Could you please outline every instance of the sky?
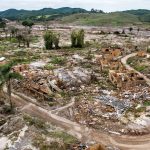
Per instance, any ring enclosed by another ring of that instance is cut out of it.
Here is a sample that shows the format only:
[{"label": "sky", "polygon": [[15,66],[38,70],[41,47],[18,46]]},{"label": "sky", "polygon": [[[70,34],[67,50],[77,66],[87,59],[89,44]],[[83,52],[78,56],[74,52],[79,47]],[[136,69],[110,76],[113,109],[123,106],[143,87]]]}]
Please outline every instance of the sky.
[{"label": "sky", "polygon": [[83,8],[89,10],[92,8],[99,9],[100,9],[106,12],[119,11],[133,9],[150,9],[150,0],[0,0],[0,11],[2,11],[11,8],[20,9],[35,10],[43,8],[47,8],[52,7],[50,8],[68,7],[74,7]]}]

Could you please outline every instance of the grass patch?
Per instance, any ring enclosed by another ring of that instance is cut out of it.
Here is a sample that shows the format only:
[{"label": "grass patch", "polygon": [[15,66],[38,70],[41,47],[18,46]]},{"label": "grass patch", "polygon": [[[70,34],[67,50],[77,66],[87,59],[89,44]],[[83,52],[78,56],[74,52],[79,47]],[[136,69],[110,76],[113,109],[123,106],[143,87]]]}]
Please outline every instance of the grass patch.
[{"label": "grass patch", "polygon": [[150,53],[150,48],[147,48],[147,52]]},{"label": "grass patch", "polygon": [[24,115],[23,117],[26,122],[31,126],[33,125],[37,128],[41,129],[45,129],[46,128],[46,124],[44,123],[45,122],[37,118],[34,118],[28,115]]},{"label": "grass patch", "polygon": [[150,101],[146,101],[142,104],[145,106],[150,106]]},{"label": "grass patch", "polygon": [[51,70],[55,69],[55,66],[51,64],[47,64],[44,68],[47,70]]},{"label": "grass patch", "polygon": [[51,133],[49,135],[54,138],[58,138],[62,139],[65,144],[72,144],[76,142],[77,140],[77,139],[70,135],[62,131],[57,131],[53,132],[49,132]]},{"label": "grass patch", "polygon": [[60,143],[56,141],[52,141],[50,142],[46,141],[46,138],[45,138],[40,135],[38,136],[36,136],[33,142],[33,145],[39,149],[42,150],[66,150],[66,148],[64,144],[60,144]]},{"label": "grass patch", "polygon": [[135,69],[140,72],[144,71],[144,70],[148,67],[144,65],[142,66],[135,66]]},{"label": "grass patch", "polygon": [[65,64],[66,63],[66,59],[63,57],[58,57],[56,56],[52,58],[51,63],[54,64],[60,64],[58,65]]},{"label": "grass patch", "polygon": [[127,61],[127,64],[131,64],[133,60],[133,58],[129,58]]}]

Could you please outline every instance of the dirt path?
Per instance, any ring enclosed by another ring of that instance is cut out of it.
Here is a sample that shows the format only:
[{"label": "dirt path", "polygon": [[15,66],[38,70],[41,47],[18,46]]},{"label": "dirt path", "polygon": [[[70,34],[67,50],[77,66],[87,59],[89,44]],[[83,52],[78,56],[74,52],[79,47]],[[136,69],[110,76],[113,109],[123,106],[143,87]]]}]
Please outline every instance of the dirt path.
[{"label": "dirt path", "polygon": [[126,69],[131,70],[133,70],[137,73],[142,77],[143,77],[147,84],[150,86],[150,79],[146,77],[146,76],[141,73],[137,71],[133,68],[127,64],[127,61],[128,59],[133,57],[137,55],[137,53],[133,53],[131,54],[130,54],[122,58],[121,61],[126,68]]},{"label": "dirt path", "polygon": [[113,135],[109,135],[105,133],[91,129],[88,128],[84,126],[82,126],[76,123],[56,115],[57,111],[59,111],[63,109],[67,109],[67,108],[72,106],[74,102],[72,101],[71,103],[64,107],[60,108],[57,109],[59,110],[51,111],[47,110],[33,103],[32,102],[30,97],[27,102],[27,96],[24,97],[26,98],[23,98],[23,94],[21,97],[16,95],[17,94],[12,94],[12,98],[15,105],[18,106],[22,107],[21,111],[40,118],[44,120],[44,121],[51,122],[51,123],[64,129],[69,134],[74,136],[80,140],[88,142],[96,142],[100,143],[104,145],[112,145],[118,147],[122,150],[150,150],[150,135],[138,136],[139,137],[125,136]]}]

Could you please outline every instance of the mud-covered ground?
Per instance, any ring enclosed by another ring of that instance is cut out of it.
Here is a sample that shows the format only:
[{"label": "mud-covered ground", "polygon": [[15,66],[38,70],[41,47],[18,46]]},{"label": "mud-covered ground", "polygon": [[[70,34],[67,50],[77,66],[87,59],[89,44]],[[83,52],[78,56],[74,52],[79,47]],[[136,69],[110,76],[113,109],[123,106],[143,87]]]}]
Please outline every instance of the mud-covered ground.
[{"label": "mud-covered ground", "polygon": [[[33,39],[29,48],[22,47],[18,49],[18,44],[16,40],[5,39],[0,41],[0,56],[5,57],[7,62],[11,60],[18,62],[19,65],[26,64],[31,67],[20,72],[26,77],[21,81],[12,80],[13,90],[16,92],[21,93],[35,100],[34,102],[47,110],[53,110],[69,103],[74,96],[75,98],[75,105],[72,107],[59,113],[60,116],[87,127],[109,133],[118,135],[125,134],[133,135],[148,134],[149,130],[147,124],[141,125],[139,121],[143,116],[149,118],[149,110],[150,92],[149,88],[145,83],[135,86],[131,86],[125,89],[116,88],[109,79],[109,67],[102,71],[100,65],[97,61],[100,55],[105,55],[103,48],[108,48],[121,49],[121,57],[139,50],[146,50],[150,43],[149,32],[143,29],[137,33],[135,29],[131,34],[126,28],[125,30],[126,34],[116,34],[115,31],[122,31],[122,28],[85,28],[85,47],[81,49],[77,48],[71,48],[70,35],[72,30],[80,27],[61,27],[55,28],[51,27],[53,31],[60,33],[60,49],[56,50],[45,50],[44,46],[43,35],[44,31],[40,31],[33,28]],[[27,145],[27,149],[64,149],[72,149],[73,145],[79,149],[80,142],[60,129],[47,123],[43,122],[37,118],[34,118],[26,114],[22,114],[19,109],[9,116],[10,111],[2,113],[1,138],[0,139],[12,150],[13,146],[21,148]],[[31,83],[47,84],[51,91],[49,94],[40,95],[40,90],[36,91],[31,85]],[[140,65],[144,64],[145,69],[143,73],[149,77],[149,71],[147,66],[150,58],[134,58],[133,64]],[[69,79],[63,81],[65,82],[58,83],[60,73],[65,79],[65,75],[69,76]],[[57,85],[58,89],[49,85],[49,80]],[[2,108],[2,112],[7,109]],[[30,81],[28,77],[32,77]],[[18,137],[20,133],[21,138]],[[15,128],[11,128],[12,125]]]}]

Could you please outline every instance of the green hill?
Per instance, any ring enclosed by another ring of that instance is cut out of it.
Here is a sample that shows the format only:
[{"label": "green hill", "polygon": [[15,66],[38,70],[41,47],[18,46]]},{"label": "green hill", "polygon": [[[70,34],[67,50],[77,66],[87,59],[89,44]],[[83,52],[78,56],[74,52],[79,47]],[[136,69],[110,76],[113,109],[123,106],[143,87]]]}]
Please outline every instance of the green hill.
[{"label": "green hill", "polygon": [[[3,18],[9,19],[12,20],[16,20],[21,19],[19,20],[28,19],[33,19],[37,20],[35,19],[45,16],[43,17],[48,16],[52,16],[54,15],[53,19],[54,18],[56,18],[58,16],[62,17],[63,16],[72,14],[77,13],[81,13],[88,12],[84,9],[78,8],[62,7],[62,8],[55,9],[51,8],[44,8],[40,10],[23,10],[9,9],[5,11],[0,12],[0,17]],[[49,20],[51,19],[50,17]]]},{"label": "green hill", "polygon": [[80,8],[73,8],[67,7],[64,7],[56,9],[50,8],[44,8],[40,10],[33,10],[27,11],[29,10],[23,10],[9,9],[0,13],[0,18],[6,18],[12,20],[22,20],[29,19],[35,21],[55,20],[56,19],[60,21],[60,23],[66,23],[80,25],[91,25],[96,26],[105,25],[109,26],[109,25],[113,26],[132,25],[150,25],[150,10],[138,9],[140,10],[129,10],[121,12],[103,13],[103,11],[98,12],[88,11],[84,9]]},{"label": "green hill", "polygon": [[138,16],[139,20],[143,22],[150,22],[150,10],[139,9],[137,10],[128,10],[124,12],[131,14]]},{"label": "green hill", "polygon": [[138,16],[126,13],[120,12],[115,12],[113,13],[85,13],[75,14],[68,16],[62,18],[61,21],[63,23],[71,23],[81,25],[91,25],[95,26],[106,25],[114,25],[112,26],[121,25],[137,25],[144,24],[139,20]]}]

